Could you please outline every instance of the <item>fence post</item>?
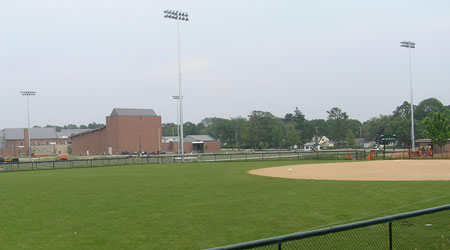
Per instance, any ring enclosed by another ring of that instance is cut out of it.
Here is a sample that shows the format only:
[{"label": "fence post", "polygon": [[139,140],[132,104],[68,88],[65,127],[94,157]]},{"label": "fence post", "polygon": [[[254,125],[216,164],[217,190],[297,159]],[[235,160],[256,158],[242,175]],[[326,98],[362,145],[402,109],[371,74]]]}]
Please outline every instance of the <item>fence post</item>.
[{"label": "fence post", "polygon": [[262,156],[262,160],[264,160],[264,153],[262,153],[261,156]]},{"label": "fence post", "polygon": [[297,159],[300,160],[300,152],[298,150],[297,155]]},{"label": "fence post", "polygon": [[319,153],[320,152],[316,151],[316,160],[320,159],[319,158]]},{"label": "fence post", "polygon": [[280,243],[282,242],[278,243],[278,250],[282,250],[282,243]]},{"label": "fence post", "polygon": [[91,159],[91,169],[93,166],[93,159]]},{"label": "fence post", "polygon": [[389,250],[392,250],[393,249],[392,238],[392,222],[389,222]]},{"label": "fence post", "polygon": [[215,161],[217,161],[217,154],[214,154],[215,158]]},{"label": "fence post", "polygon": [[232,154],[230,154],[230,162],[232,159]]},{"label": "fence post", "polygon": [[55,167],[55,161],[53,161],[53,170]]}]

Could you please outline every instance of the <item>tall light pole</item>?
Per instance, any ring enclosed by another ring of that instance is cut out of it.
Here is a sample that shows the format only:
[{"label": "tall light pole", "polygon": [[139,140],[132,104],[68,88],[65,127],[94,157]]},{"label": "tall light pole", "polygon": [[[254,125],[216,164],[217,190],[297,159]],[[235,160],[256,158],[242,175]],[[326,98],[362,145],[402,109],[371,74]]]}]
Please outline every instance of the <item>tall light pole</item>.
[{"label": "tall light pole", "polygon": [[27,104],[28,122],[28,151],[29,161],[31,161],[31,139],[30,122],[30,114],[29,101],[29,97],[32,96],[33,96],[37,93],[34,91],[21,91],[22,96],[26,96],[27,98]]},{"label": "tall light pole", "polygon": [[411,54],[411,48],[415,48],[415,42],[409,41],[402,41],[400,45],[402,47],[408,48],[409,58],[409,66],[410,84],[410,88],[411,110],[411,149],[413,150],[415,149],[415,145],[414,126],[414,116],[413,97],[412,77]]},{"label": "tall light pole", "polygon": [[173,96],[171,97],[177,101],[177,132],[178,140],[177,145],[178,145],[177,149],[177,153],[180,153],[181,149],[180,131],[179,114],[179,98],[180,100],[179,96]]},{"label": "tall light pole", "polygon": [[180,130],[179,139],[181,146],[181,161],[184,162],[184,154],[183,121],[183,104],[182,87],[181,66],[180,43],[180,27],[179,22],[182,21],[189,21],[188,14],[187,12],[176,11],[172,10],[165,10],[164,13],[165,13],[164,17],[167,18],[176,20],[177,24],[177,43],[178,61],[178,65],[179,87],[179,93],[178,97],[179,109],[179,116]]}]

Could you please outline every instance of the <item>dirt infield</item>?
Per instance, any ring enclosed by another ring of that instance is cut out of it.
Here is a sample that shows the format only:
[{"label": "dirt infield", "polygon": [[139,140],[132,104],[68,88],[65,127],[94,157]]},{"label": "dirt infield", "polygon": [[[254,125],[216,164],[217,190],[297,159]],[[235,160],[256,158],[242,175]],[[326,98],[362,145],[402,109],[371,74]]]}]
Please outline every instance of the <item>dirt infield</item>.
[{"label": "dirt infield", "polygon": [[273,177],[296,179],[331,180],[347,180],[370,181],[400,181],[409,180],[413,181],[428,180],[450,180],[450,160],[389,160],[387,161],[345,162],[339,163],[311,164],[276,167],[253,170],[249,171],[250,174]]}]

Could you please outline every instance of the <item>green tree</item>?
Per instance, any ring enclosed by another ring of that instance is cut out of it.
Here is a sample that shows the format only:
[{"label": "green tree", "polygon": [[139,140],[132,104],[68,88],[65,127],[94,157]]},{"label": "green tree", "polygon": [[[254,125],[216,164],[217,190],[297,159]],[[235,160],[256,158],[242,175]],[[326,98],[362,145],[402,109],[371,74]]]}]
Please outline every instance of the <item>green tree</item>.
[{"label": "green tree", "polygon": [[392,117],[388,115],[381,115],[378,117],[374,117],[367,121],[362,124],[364,138],[367,140],[371,140],[376,141],[380,139],[381,135],[385,135],[385,130],[388,128],[389,124],[392,119]]},{"label": "green tree", "polygon": [[393,116],[396,117],[401,117],[405,118],[410,117],[411,112],[410,103],[406,101],[404,101],[400,106],[396,107],[395,111],[393,111]]},{"label": "green tree", "polygon": [[426,136],[432,139],[432,143],[435,144],[439,145],[441,149],[441,154],[443,146],[447,144],[450,137],[450,130],[449,119],[441,113],[437,112],[433,114],[432,119],[428,118],[430,117],[425,118],[426,131],[425,132]]},{"label": "green tree", "polygon": [[328,120],[345,120],[349,118],[346,112],[343,112],[340,108],[336,107],[334,107],[329,111],[327,111],[328,115]]},{"label": "green tree", "polygon": [[[94,123],[89,123],[87,126],[87,128],[92,129],[96,129],[101,128],[105,126],[105,124],[93,122]],[[81,126],[80,127],[81,129]]]},{"label": "green tree", "polygon": [[429,98],[420,102],[415,109],[414,112],[415,119],[419,120],[419,121],[424,119],[428,116],[432,116],[434,112],[443,112],[445,111],[445,107],[438,99],[434,98]]},{"label": "green tree", "polygon": [[162,136],[177,136],[178,134],[178,128],[177,124],[171,123],[163,123],[162,126]]},{"label": "green tree", "polygon": [[301,132],[302,134],[301,139],[301,143],[305,143],[311,141],[311,139],[315,136],[316,132],[316,128],[317,128],[318,136],[329,136],[328,130],[327,121],[326,121],[322,119],[312,119],[314,120],[306,121],[305,126],[305,127]]},{"label": "green tree", "polygon": [[350,148],[355,148],[356,146],[356,142],[354,133],[350,130],[347,130],[345,139],[346,143],[346,146]]},{"label": "green tree", "polygon": [[246,131],[245,129],[248,123],[247,119],[246,119],[242,117],[231,118],[231,125],[233,129],[234,133],[233,144],[234,142],[235,147],[239,149],[242,146],[246,147],[243,139],[246,136],[243,136]]},{"label": "green tree", "polygon": [[78,126],[74,124],[67,124],[69,125],[65,125],[64,124],[63,129],[78,129]]},{"label": "green tree", "polygon": [[283,146],[287,148],[290,147],[291,147],[300,143],[300,133],[296,128],[294,123],[290,122],[285,125],[285,137],[284,144]]},{"label": "green tree", "polygon": [[386,128],[384,132],[385,135],[393,135],[395,134],[397,139],[397,143],[403,147],[407,147],[411,142],[411,123],[409,119],[408,118],[400,117],[393,117],[388,123]]},{"label": "green tree", "polygon": [[338,107],[334,107],[329,111],[327,111],[328,115],[327,123],[328,131],[330,139],[332,139],[338,142],[344,140],[346,135],[346,131],[348,130],[348,115],[339,108]]},{"label": "green tree", "polygon": [[200,134],[196,124],[195,124],[191,122],[187,122],[183,124],[183,132],[184,136],[191,135],[196,135]]},{"label": "green tree", "polygon": [[273,132],[271,131],[274,127],[276,121],[274,115],[269,112],[259,111],[253,111],[249,116],[249,122],[247,140],[247,145],[253,145],[254,148],[261,148],[261,144],[264,147],[270,143],[273,138]]}]

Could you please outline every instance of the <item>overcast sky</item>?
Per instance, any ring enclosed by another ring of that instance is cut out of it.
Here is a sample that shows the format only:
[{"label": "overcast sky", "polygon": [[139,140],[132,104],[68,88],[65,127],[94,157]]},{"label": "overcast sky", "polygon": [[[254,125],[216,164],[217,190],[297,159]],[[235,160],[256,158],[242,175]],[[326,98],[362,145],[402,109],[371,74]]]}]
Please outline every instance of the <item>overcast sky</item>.
[{"label": "overcast sky", "polygon": [[0,127],[27,127],[26,98],[20,95],[20,90],[36,90],[38,94],[31,98],[31,125],[103,123],[114,107],[131,108],[153,108],[162,118],[163,122],[176,122],[176,103],[171,97],[178,94],[176,39],[176,22],[162,17],[164,9],[178,9],[189,13],[191,20],[181,24],[182,69],[184,102],[184,120],[197,123],[204,117],[245,117],[253,110],[269,111],[280,117],[298,107],[309,119],[326,118],[326,111],[337,105],[352,118],[364,121],[380,114],[388,114],[405,100],[409,100],[408,50],[399,46],[400,41],[407,40],[415,41],[417,47],[412,52],[414,103],[433,96],[439,99],[447,106],[450,102],[450,0],[416,1],[315,1],[235,0],[217,1],[94,0],[15,0],[2,2],[0,6]]}]

